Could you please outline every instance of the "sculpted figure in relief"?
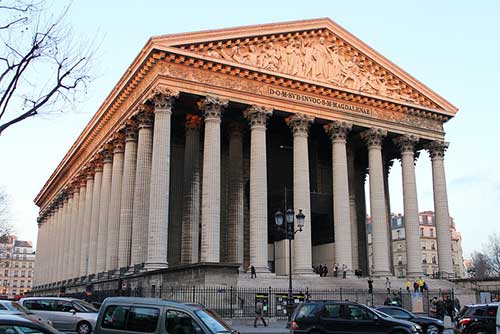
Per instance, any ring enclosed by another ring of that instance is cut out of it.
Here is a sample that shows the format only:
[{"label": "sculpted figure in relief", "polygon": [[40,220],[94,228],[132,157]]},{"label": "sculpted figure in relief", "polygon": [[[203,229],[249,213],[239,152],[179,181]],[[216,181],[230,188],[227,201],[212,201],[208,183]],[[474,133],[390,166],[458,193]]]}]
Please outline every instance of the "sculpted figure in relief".
[{"label": "sculpted figure in relief", "polygon": [[358,55],[353,54],[341,46],[329,41],[324,37],[305,39],[301,37],[286,41],[276,45],[272,41],[263,45],[233,46],[229,48],[213,49],[208,51],[207,55],[214,58],[223,59],[283,73],[331,83],[354,90],[377,94],[389,97],[398,98],[406,101],[415,102],[414,98],[407,92],[400,88],[398,84],[378,73],[374,65],[360,59]]}]

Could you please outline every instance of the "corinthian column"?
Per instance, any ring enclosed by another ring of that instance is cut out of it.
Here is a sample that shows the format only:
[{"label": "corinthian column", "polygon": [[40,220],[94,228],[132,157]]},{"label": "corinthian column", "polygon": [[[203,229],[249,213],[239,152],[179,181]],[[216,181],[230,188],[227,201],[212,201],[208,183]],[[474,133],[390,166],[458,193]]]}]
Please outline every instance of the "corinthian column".
[{"label": "corinthian column", "polygon": [[168,251],[168,235],[170,168],[171,134],[171,116],[174,99],[178,96],[179,92],[160,87],[156,87],[149,99],[154,103],[154,129],[152,162],[149,209],[148,242],[147,260],[145,266],[149,270],[164,268],[168,267],[167,255]]},{"label": "corinthian column", "polygon": [[141,106],[137,118],[139,126],[136,171],[135,185],[134,192],[132,230],[131,259],[130,265],[132,266],[141,264],[145,262],[148,248],[147,241],[149,209],[151,170],[153,138],[152,125],[153,127],[153,115],[150,108],[146,106]]},{"label": "corinthian column", "polygon": [[407,277],[417,277],[422,275],[421,257],[421,249],[419,233],[419,220],[417,194],[415,170],[415,155],[414,157],[415,145],[419,139],[412,135],[404,135],[393,139],[394,143],[398,146],[401,152],[402,177],[403,189],[404,213],[406,247],[407,267]]},{"label": "corinthian column", "polygon": [[262,107],[253,105],[249,107],[244,113],[250,124],[251,134],[250,161],[250,260],[250,265],[254,266],[257,272],[269,272],[268,263],[268,227],[267,211],[268,207],[267,202],[267,164],[266,141],[266,126],[267,120],[272,114],[272,110]]},{"label": "corinthian column", "polygon": [[[293,268],[293,272],[297,274],[312,274],[312,253],[311,226],[310,193],[309,170],[308,135],[310,124],[314,121],[313,117],[300,114],[295,114],[285,119],[292,131],[293,135],[293,206],[296,213],[300,208],[305,216],[303,231],[295,234],[293,245],[296,256],[293,256],[294,263]],[[267,209],[267,206],[263,208]]]},{"label": "corinthian column", "polygon": [[352,129],[352,124],[344,122],[335,121],[324,127],[332,140],[332,165],[333,187],[333,204],[334,220],[335,242],[335,262],[339,264],[342,268],[346,266],[348,272],[352,274],[353,265],[352,248],[351,217],[349,195],[349,189],[346,146],[346,141],[347,133]]},{"label": "corinthian column", "polygon": [[201,117],[196,115],[186,114],[185,131],[184,171],[184,194],[183,205],[182,228],[181,264],[197,263],[199,260],[199,235],[200,213],[200,135]]},{"label": "corinthian column", "polygon": [[386,203],[384,185],[384,180],[382,156],[382,141],[388,133],[384,130],[372,128],[363,132],[361,135],[368,146],[369,173],[370,193],[370,205],[372,221],[372,230],[373,276],[386,276],[391,275],[390,266],[389,249],[388,226],[386,218]]},{"label": "corinthian column", "polygon": [[75,229],[75,249],[74,256],[72,262],[73,267],[72,271],[73,273],[72,277],[78,277],[83,276],[80,272],[81,267],[82,251],[82,245],[84,241],[85,236],[84,223],[85,222],[84,217],[86,209],[85,205],[86,205],[86,174],[80,176],[79,185],[79,201],[78,208],[79,206],[77,221],[77,225]]},{"label": "corinthian column", "polygon": [[58,256],[56,280],[59,281],[65,279],[64,274],[64,260],[66,256],[67,252],[67,248],[65,248],[65,242],[67,238],[66,232],[68,225],[70,208],[69,207],[69,196],[66,190],[64,192],[63,199],[61,219],[60,218],[59,225],[58,252]]},{"label": "corinthian column", "polygon": [[136,175],[137,149],[137,125],[135,121],[129,120],[125,128],[125,146],[122,187],[120,211],[119,243],[118,248],[118,268],[124,268],[130,265],[131,242],[132,234],[133,209],[135,181]]},{"label": "corinthian column", "polygon": [[[97,251],[98,240],[99,230],[99,225],[101,190],[103,170],[102,156],[100,154],[95,162],[94,178],[92,196],[92,207],[89,235],[88,257],[88,261],[87,274],[91,275],[96,273]],[[87,187],[89,190],[89,185],[87,182]]]},{"label": "corinthian column", "polygon": [[[348,179],[349,187],[348,185],[349,197],[350,215],[351,237],[352,266],[353,269],[360,269],[359,255],[362,253],[359,249],[361,245],[359,244],[358,229],[358,216],[356,192],[356,173],[355,168],[355,148],[352,146],[350,146],[347,151],[347,161]],[[366,225],[364,223],[363,227]]]},{"label": "corinthian column", "polygon": [[74,259],[78,249],[76,243],[78,222],[79,204],[80,200],[79,199],[80,192],[79,191],[78,182],[77,180],[72,188],[73,196],[71,210],[71,220],[68,239],[67,248],[68,253],[65,265],[66,279],[70,279],[75,277],[74,268]]},{"label": "corinthian column", "polygon": [[235,121],[229,124],[229,185],[228,224],[228,262],[234,263],[243,264],[243,249],[244,237],[243,233],[244,221],[244,196],[243,173],[243,124]]},{"label": "corinthian column", "polygon": [[96,269],[95,273],[99,273],[106,270],[106,255],[108,239],[108,221],[110,197],[111,193],[112,172],[113,154],[111,145],[106,145],[105,149],[102,151],[103,157],[103,168],[100,203],[99,222],[98,234],[97,253]]},{"label": "corinthian column", "polygon": [[221,118],[223,110],[228,104],[228,100],[222,100],[215,97],[207,96],[206,98],[198,102],[199,108],[203,111],[205,122],[203,166],[202,191],[201,223],[202,227],[201,244],[201,262],[219,262],[220,258],[220,236],[221,184],[221,151],[220,128]]},{"label": "corinthian column", "polygon": [[453,275],[453,268],[451,244],[450,219],[449,214],[447,192],[444,164],[444,155],[449,143],[440,141],[434,141],[427,145],[432,164],[433,188],[434,204],[438,257],[439,271],[446,276]]},{"label": "corinthian column", "polygon": [[120,132],[115,135],[112,143],[113,147],[111,186],[111,190],[108,217],[108,238],[106,252],[106,257],[105,270],[110,271],[118,268],[118,248],[119,240],[120,218],[121,199],[122,191],[122,182],[124,158],[124,134]]},{"label": "corinthian column", "polygon": [[94,186],[94,180],[95,166],[91,163],[87,169],[86,181],[85,202],[85,207],[84,218],[82,222],[82,238],[80,258],[80,277],[84,277],[90,273],[89,269],[90,267],[89,258],[90,260],[90,252],[92,221],[93,202]]}]

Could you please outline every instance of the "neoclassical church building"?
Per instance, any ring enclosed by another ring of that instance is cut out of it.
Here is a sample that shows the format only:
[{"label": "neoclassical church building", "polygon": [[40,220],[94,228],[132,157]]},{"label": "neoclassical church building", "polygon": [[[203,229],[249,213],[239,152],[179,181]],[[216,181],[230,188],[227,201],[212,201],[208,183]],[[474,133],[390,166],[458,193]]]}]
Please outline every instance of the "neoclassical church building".
[{"label": "neoclassical church building", "polygon": [[[195,275],[209,275],[210,270],[238,274],[253,265],[259,275],[279,276],[288,274],[288,244],[275,223],[275,212],[290,208],[305,215],[303,231],[295,234],[292,251],[294,275],[310,275],[314,265],[335,263],[351,272],[358,269],[365,275],[392,276],[388,176],[391,163],[401,163],[407,250],[407,275],[413,278],[422,274],[415,164],[418,152],[427,151],[431,161],[439,271],[444,275],[453,273],[444,159],[447,146],[443,125],[457,113],[457,108],[328,18],[151,37],[34,199],[40,209],[35,285],[39,289],[104,280],[170,275],[187,283]],[[368,265],[366,215],[371,215],[372,265]],[[367,213],[366,198],[372,208]]]}]

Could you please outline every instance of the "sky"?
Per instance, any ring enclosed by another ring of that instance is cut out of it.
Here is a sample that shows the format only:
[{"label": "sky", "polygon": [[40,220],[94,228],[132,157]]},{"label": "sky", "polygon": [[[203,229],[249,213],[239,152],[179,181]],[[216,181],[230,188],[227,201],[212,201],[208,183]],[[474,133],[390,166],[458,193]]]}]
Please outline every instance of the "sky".
[{"label": "sky", "polygon": [[[450,142],[450,147],[445,157],[450,213],[462,234],[464,254],[467,258],[472,251],[480,249],[491,233],[500,233],[500,175],[498,171],[500,164],[500,113],[497,102],[500,92],[500,1],[440,1],[418,0],[295,1],[237,1],[192,1],[74,0],[66,17],[76,39],[98,41],[99,47],[94,63],[96,79],[91,83],[86,98],[72,111],[34,117],[10,128],[0,138],[0,184],[11,196],[12,221],[18,236],[36,242],[38,209],[32,201],[80,133],[135,57],[151,36],[183,32],[326,17],[330,18],[460,109],[456,117],[445,124],[446,140]],[[419,211],[433,210],[431,163],[427,153],[422,151],[416,165]],[[403,212],[401,176],[399,162],[396,161],[390,175],[391,208],[394,213]],[[68,2],[53,0],[51,10],[58,13]]]}]

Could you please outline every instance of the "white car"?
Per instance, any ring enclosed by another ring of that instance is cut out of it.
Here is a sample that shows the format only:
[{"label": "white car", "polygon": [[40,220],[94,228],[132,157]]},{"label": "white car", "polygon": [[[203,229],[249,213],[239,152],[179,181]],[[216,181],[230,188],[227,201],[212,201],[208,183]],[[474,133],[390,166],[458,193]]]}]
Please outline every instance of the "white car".
[{"label": "white car", "polygon": [[20,304],[41,317],[52,322],[52,326],[58,330],[64,332],[76,332],[79,334],[90,334],[95,327],[98,312],[93,305],[82,300],[72,298],[52,297],[30,297],[19,300]]}]

